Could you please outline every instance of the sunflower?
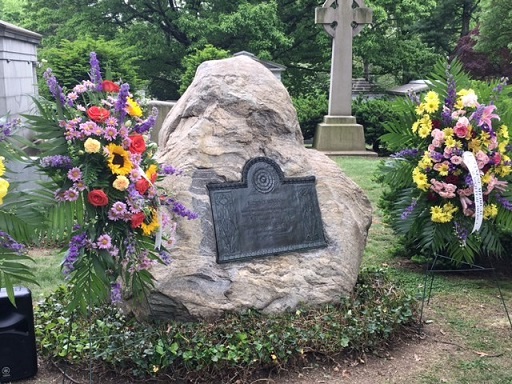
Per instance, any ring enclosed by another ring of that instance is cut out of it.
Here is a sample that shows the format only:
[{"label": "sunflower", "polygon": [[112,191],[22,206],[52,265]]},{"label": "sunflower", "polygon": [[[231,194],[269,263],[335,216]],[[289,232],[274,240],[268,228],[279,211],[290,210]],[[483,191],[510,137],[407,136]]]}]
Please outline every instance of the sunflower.
[{"label": "sunflower", "polygon": [[114,144],[110,144],[107,146],[108,154],[108,165],[113,174],[121,175],[126,176],[131,172],[133,168],[133,164],[130,159],[130,152],[125,150],[122,146]]},{"label": "sunflower", "polygon": [[148,223],[143,222],[141,226],[144,235],[146,236],[150,236],[154,233],[156,232],[160,225],[159,222],[158,214],[156,210],[152,209],[152,216],[151,221],[152,222]]}]

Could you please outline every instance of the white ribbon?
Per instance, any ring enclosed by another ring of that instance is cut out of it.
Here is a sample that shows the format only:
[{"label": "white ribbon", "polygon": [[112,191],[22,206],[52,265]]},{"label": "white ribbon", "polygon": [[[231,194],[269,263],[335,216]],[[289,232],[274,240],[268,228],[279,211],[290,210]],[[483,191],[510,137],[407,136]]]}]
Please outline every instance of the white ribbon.
[{"label": "white ribbon", "polygon": [[475,217],[474,226],[472,232],[479,231],[481,227],[483,219],[483,196],[481,179],[480,172],[477,162],[473,153],[466,150],[462,155],[463,162],[467,167],[470,173],[472,179],[473,185],[473,189],[475,209]]}]

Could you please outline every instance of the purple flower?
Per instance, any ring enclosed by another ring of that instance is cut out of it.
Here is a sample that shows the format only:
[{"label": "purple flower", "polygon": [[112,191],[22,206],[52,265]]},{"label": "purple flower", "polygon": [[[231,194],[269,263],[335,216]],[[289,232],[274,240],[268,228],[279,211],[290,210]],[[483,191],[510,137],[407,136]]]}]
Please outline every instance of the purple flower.
[{"label": "purple flower", "polygon": [[[446,125],[451,125],[452,121],[452,116],[451,116],[456,100],[457,96],[456,91],[456,83],[453,74],[449,73],[447,83],[448,83],[447,96],[445,99],[445,107],[443,110],[442,115],[443,123]],[[448,69],[449,72],[449,66]]]},{"label": "purple flower", "polygon": [[112,305],[113,304],[118,304],[122,302],[122,294],[121,285],[118,283],[112,283],[111,286],[111,294],[110,296]]},{"label": "purple flower", "polygon": [[4,141],[7,137],[11,136],[17,127],[21,124],[21,120],[17,118],[17,119],[8,120],[4,123],[0,123],[0,142]]},{"label": "purple flower", "polygon": [[160,250],[159,254],[160,258],[165,265],[167,265],[171,264],[172,260],[169,252],[165,250]]},{"label": "purple flower", "polygon": [[52,70],[49,68],[44,72],[43,76],[45,79],[51,93],[57,102],[62,106],[66,104],[66,97],[63,92],[62,88],[58,83],[57,79],[56,78],[53,74]]},{"label": "purple flower", "polygon": [[91,68],[90,77],[91,81],[96,85],[96,90],[101,92],[102,90],[102,77],[99,62],[98,60],[95,52],[91,52],[90,55],[90,64]]},{"label": "purple flower", "polygon": [[411,148],[413,149],[405,149],[395,153],[396,154],[392,154],[390,157],[394,158],[398,158],[398,159],[402,158],[413,157],[417,157],[419,153],[419,149]]},{"label": "purple flower", "polygon": [[499,203],[507,210],[512,211],[512,201],[511,203],[508,199],[501,195],[496,195],[496,198]]},{"label": "purple flower", "polygon": [[152,107],[152,112],[148,119],[147,119],[143,122],[141,124],[137,124],[134,129],[134,131],[140,134],[143,134],[149,131],[155,126],[156,120],[158,116],[158,110],[156,107]]},{"label": "purple flower", "polygon": [[125,83],[121,85],[117,100],[115,104],[115,110],[118,114],[119,118],[118,119],[119,124],[123,124],[125,116],[126,116],[126,111],[125,109],[127,104],[127,100],[129,96],[129,91],[130,87],[129,84]]},{"label": "purple flower", "polygon": [[0,247],[14,252],[20,255],[24,253],[25,249],[24,245],[19,243],[15,240],[7,233],[3,231],[0,231]]},{"label": "purple flower", "polygon": [[173,212],[178,215],[187,219],[190,220],[196,219],[199,215],[197,213],[193,212],[187,208],[181,203],[172,199],[173,198],[169,198],[168,200],[167,198],[166,204],[170,205]]},{"label": "purple flower", "polygon": [[86,232],[79,234],[72,237],[69,243],[68,252],[64,261],[62,265],[63,275],[67,276],[74,271],[74,264],[78,259],[80,255],[81,251],[87,244],[87,237]]},{"label": "purple flower", "polygon": [[163,174],[168,176],[173,175],[180,175],[184,172],[181,170],[179,170],[174,167],[170,165],[164,165],[162,168],[162,170]]},{"label": "purple flower", "polygon": [[109,220],[116,221],[121,219],[122,220],[127,220],[127,215],[128,213],[126,204],[122,202],[119,201],[114,203],[110,210],[109,209],[108,216]]},{"label": "purple flower", "polygon": [[415,208],[417,204],[417,199],[414,199],[410,205],[402,212],[401,216],[401,220],[405,220],[411,215]]},{"label": "purple flower", "polygon": [[82,173],[81,170],[77,167],[73,167],[68,171],[67,175],[70,180],[74,182],[80,181],[82,177]]},{"label": "purple flower", "polygon": [[79,192],[78,190],[74,188],[70,188],[62,193],[62,197],[64,201],[68,201],[70,202],[78,200],[79,196]]},{"label": "purple flower", "polygon": [[468,235],[469,237],[469,232],[467,228],[466,228],[461,224],[459,222],[455,221],[454,225],[455,227],[455,231],[456,235],[463,245],[464,243],[465,245]]},{"label": "purple flower", "polygon": [[108,249],[112,247],[111,238],[108,234],[103,234],[98,237],[96,244],[99,249]]},{"label": "purple flower", "polygon": [[53,168],[70,169],[72,166],[72,161],[70,157],[69,156],[59,155],[52,155],[54,156],[49,156],[41,158],[40,162],[40,166],[44,168]]}]

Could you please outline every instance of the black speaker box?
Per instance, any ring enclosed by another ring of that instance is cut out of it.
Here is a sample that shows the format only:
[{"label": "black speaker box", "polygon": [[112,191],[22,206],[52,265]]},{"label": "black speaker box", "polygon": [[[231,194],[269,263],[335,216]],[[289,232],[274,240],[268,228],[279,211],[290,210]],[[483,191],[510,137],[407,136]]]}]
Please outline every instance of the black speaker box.
[{"label": "black speaker box", "polygon": [[35,376],[37,372],[37,354],[35,340],[33,311],[31,293],[29,289],[22,287],[15,287],[15,297],[16,307],[12,305],[8,298],[7,293],[5,289],[0,289],[0,383],[6,383]]}]

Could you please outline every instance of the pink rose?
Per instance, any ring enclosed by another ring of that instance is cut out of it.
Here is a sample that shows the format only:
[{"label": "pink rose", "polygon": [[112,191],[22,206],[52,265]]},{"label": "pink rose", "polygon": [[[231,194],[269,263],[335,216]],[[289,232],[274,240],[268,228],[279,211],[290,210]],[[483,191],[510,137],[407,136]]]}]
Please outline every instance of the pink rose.
[{"label": "pink rose", "polygon": [[455,155],[450,158],[451,163],[455,165],[460,165],[462,162],[462,157]]}]

